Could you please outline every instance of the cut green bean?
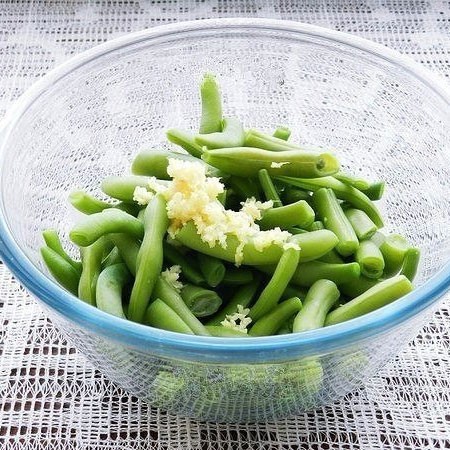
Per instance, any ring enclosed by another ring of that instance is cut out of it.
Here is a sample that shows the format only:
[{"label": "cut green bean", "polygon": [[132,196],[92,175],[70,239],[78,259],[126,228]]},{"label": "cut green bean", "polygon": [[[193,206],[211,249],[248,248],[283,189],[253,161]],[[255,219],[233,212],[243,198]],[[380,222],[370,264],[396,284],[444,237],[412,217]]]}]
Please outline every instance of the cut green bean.
[{"label": "cut green bean", "polygon": [[355,254],[355,261],[360,265],[361,269],[361,273],[365,276],[369,278],[376,279],[380,278],[383,274],[383,270],[385,265],[383,256],[377,245],[373,242],[369,240],[365,240],[360,242],[359,248],[357,250]]},{"label": "cut green bean", "polygon": [[121,233],[111,234],[110,233],[109,238],[118,249],[121,257],[127,266],[128,269],[134,277],[136,274],[136,264],[140,246],[139,242],[134,238],[125,234]]},{"label": "cut green bean", "polygon": [[226,271],[225,266],[222,261],[216,258],[201,253],[197,253],[197,258],[199,265],[201,271],[207,284],[212,287],[218,286],[222,281],[225,275]]},{"label": "cut green bean", "polygon": [[201,83],[200,87],[201,103],[202,109],[199,133],[204,134],[213,133],[222,131],[222,109],[220,91],[219,87],[215,78],[212,74],[205,74]]},{"label": "cut green bean", "polygon": [[100,212],[105,209],[113,207],[114,205],[104,201],[98,199],[81,190],[73,191],[69,194],[69,201],[76,209],[85,214],[91,214]]},{"label": "cut green bean", "polygon": [[273,137],[280,139],[287,142],[291,134],[291,130],[287,127],[283,126],[281,126],[277,128],[273,134]]},{"label": "cut green bean", "polygon": [[242,147],[244,144],[245,136],[245,132],[241,122],[237,119],[232,117],[223,119],[223,131],[206,134],[198,134],[195,138],[195,142],[203,147],[204,146],[210,149],[221,148]]},{"label": "cut green bean", "polygon": [[385,182],[381,181],[382,182],[376,182],[371,184],[368,188],[363,191],[366,196],[371,200],[373,201],[380,200],[382,197],[384,193],[385,187]]},{"label": "cut green bean", "polygon": [[253,180],[235,176],[231,176],[227,181],[228,186],[233,190],[233,192],[243,200],[245,200],[252,197],[258,200],[259,196],[258,186],[254,182]]},{"label": "cut green bean", "polygon": [[266,169],[261,169],[258,173],[258,178],[266,200],[272,200],[274,208],[281,207],[282,203],[279,196],[277,191]]},{"label": "cut green bean", "polygon": [[334,233],[338,237],[339,241],[336,247],[337,252],[344,256],[348,256],[352,254],[358,249],[359,243],[356,235],[350,223],[346,217],[333,191],[327,188],[316,190],[313,196],[315,208],[318,216],[321,220],[326,228]]},{"label": "cut green bean", "polygon": [[221,283],[228,286],[237,286],[244,285],[250,283],[253,279],[253,273],[251,270],[242,268],[226,267],[226,271]]},{"label": "cut green bean", "polygon": [[188,325],[182,320],[178,314],[160,299],[155,299],[148,307],[145,312],[144,319],[144,323],[153,327],[165,330],[187,334],[194,334]]},{"label": "cut green bean", "polygon": [[189,132],[179,129],[171,128],[166,133],[167,139],[171,142],[181,147],[191,155],[197,158],[201,158],[203,151],[202,147],[195,142],[195,138],[193,134]]},{"label": "cut green bean", "polygon": [[207,325],[220,325],[222,321],[226,319],[226,316],[234,314],[237,310],[238,305],[240,305],[244,308],[247,308],[250,304],[255,296],[261,282],[261,277],[255,276],[254,280],[248,284],[243,286],[238,289],[231,299],[227,302],[225,306],[220,310],[211,318],[207,321]]},{"label": "cut green bean", "polygon": [[408,249],[405,255],[401,272],[401,276],[402,275],[406,276],[412,283],[416,275],[420,258],[420,249],[413,247]]},{"label": "cut green bean", "polygon": [[106,267],[118,264],[123,263],[123,260],[120,254],[119,250],[115,245],[112,249],[104,259],[102,262],[102,268],[105,269]]},{"label": "cut green bean", "polygon": [[165,242],[163,244],[164,256],[171,264],[180,266],[182,275],[186,280],[193,284],[198,285],[205,283],[205,279],[198,269],[196,262],[191,255],[188,260],[186,256],[182,254],[173,246]]},{"label": "cut green bean", "polygon": [[41,255],[49,271],[58,283],[74,295],[77,295],[79,281],[80,279],[80,272],[71,264],[57,252],[49,247],[45,246],[41,248]]},{"label": "cut green bean", "polygon": [[[320,257],[318,260],[329,263],[338,264],[343,264],[344,262],[343,260],[336,251],[334,248],[327,253]],[[314,221],[308,228],[309,231],[315,231],[325,229],[324,225],[323,225],[322,221]]]},{"label": "cut green bean", "polygon": [[129,313],[129,319],[138,322],[142,322],[148,304],[156,281],[162,269],[163,257],[163,239],[168,227],[168,221],[166,209],[166,203],[163,197],[159,194],[154,196],[145,209],[144,224],[145,231],[143,240],[138,254],[136,268],[136,277],[133,286],[130,298]]},{"label": "cut green bean", "polygon": [[276,334],[279,329],[284,325],[287,320],[302,309],[302,302],[298,297],[294,297],[282,302],[265,315],[258,319],[250,329],[248,334],[251,336],[268,336]]},{"label": "cut green bean", "polygon": [[102,236],[91,245],[87,247],[81,247],[80,250],[82,262],[82,271],[78,287],[78,297],[82,300],[92,305],[95,305],[96,293],[96,284],[101,271],[101,265],[104,253],[111,246],[107,238]]},{"label": "cut green bean", "polygon": [[197,286],[188,284],[183,287],[180,294],[187,306],[196,317],[206,317],[215,314],[219,309],[222,303],[222,300],[216,292]]},{"label": "cut green bean", "polygon": [[300,189],[287,186],[282,192],[281,196],[282,200],[285,204],[289,204],[294,203],[301,200],[311,201],[311,195],[307,191]]},{"label": "cut green bean", "polygon": [[345,184],[332,177],[310,178],[312,179],[276,176],[275,179],[288,185],[290,185],[314,192],[322,188],[328,188],[332,189],[338,199],[345,200],[351,204],[355,208],[363,210],[379,228],[383,228],[383,221],[380,213],[374,204],[364,193],[353,187]]},{"label": "cut green bean", "polygon": [[245,338],[250,336],[245,332],[230,328],[222,326],[223,325],[207,325],[206,328],[211,335],[212,336],[219,337],[223,337],[238,338],[243,337]]},{"label": "cut green bean", "polygon": [[397,274],[401,270],[406,253],[410,247],[408,241],[402,236],[398,234],[392,234],[385,237],[384,241],[380,244],[379,248],[383,256],[385,263],[384,275],[387,277]]},{"label": "cut green bean", "polygon": [[293,248],[289,248],[283,252],[274,272],[271,279],[265,287],[256,302],[250,310],[249,316],[255,321],[257,320],[266,314],[277,305],[284,291],[289,283],[294,272],[298,264],[300,255],[300,250]]},{"label": "cut green bean", "polygon": [[339,288],[342,293],[352,299],[362,294],[374,286],[385,280],[380,279],[376,280],[374,279],[370,279],[362,275],[348,282],[343,283],[339,284]]},{"label": "cut green bean", "polygon": [[340,297],[340,293],[335,283],[326,279],[322,279],[315,282],[311,287],[303,303],[303,308],[299,311],[294,320],[293,327],[293,333],[311,330],[323,327],[328,313],[333,306]]},{"label": "cut green bean", "polygon": [[350,208],[343,211],[345,215],[352,226],[359,240],[365,240],[371,238],[377,230],[377,226],[375,224],[365,212],[361,210],[353,208]]},{"label": "cut green bean", "polygon": [[335,156],[330,153],[324,153],[300,150],[292,150],[276,152],[250,147],[236,147],[234,148],[228,148],[209,150],[205,151],[202,155],[202,159],[209,164],[229,174],[244,177],[257,177],[259,170],[266,169],[271,176],[282,176],[312,178],[330,175],[338,171],[339,164]]},{"label": "cut green bean", "polygon": [[122,299],[122,293],[124,286],[132,280],[131,274],[124,263],[120,263],[116,264],[110,265],[103,269],[98,278],[96,290],[96,306],[103,311],[121,318],[126,318],[123,310]]},{"label": "cut green bean", "polygon": [[305,151],[305,148],[299,146],[286,141],[287,140],[274,136],[270,135],[254,129],[249,129],[246,133],[244,145],[247,147],[253,147],[271,151],[273,152],[291,150],[301,150]]},{"label": "cut green bean", "polygon": [[87,216],[77,224],[75,226],[70,233],[70,239],[76,244],[83,247],[89,246],[102,236],[111,233],[124,233],[139,239],[144,235],[144,228],[141,222],[136,218],[120,210],[114,209],[107,209],[102,212]]},{"label": "cut green bean", "polygon": [[343,183],[354,187],[357,189],[362,190],[366,190],[370,187],[370,183],[367,180],[355,177],[355,176],[348,174],[342,171],[340,171],[332,176]]},{"label": "cut green bean", "polygon": [[413,287],[410,281],[404,275],[399,275],[381,282],[354,299],[330,312],[327,316],[325,324],[327,326],[343,322],[361,316],[378,309],[402,297],[411,291]]},{"label": "cut green bean", "polygon": [[186,304],[178,292],[165,280],[160,275],[155,284],[152,295],[156,298],[160,298],[165,303],[185,322],[196,335],[208,336],[210,334],[205,327],[191,311]]},{"label": "cut green bean", "polygon": [[101,188],[103,192],[113,198],[128,202],[133,202],[134,192],[137,186],[142,187],[149,188],[149,179],[148,177],[133,175],[128,175],[126,176],[109,176],[104,179],[101,184]]},{"label": "cut green bean", "polygon": [[279,227],[282,229],[287,229],[294,226],[306,228],[314,221],[315,215],[314,211],[306,201],[300,200],[298,202],[276,208],[272,208],[264,211],[261,219],[259,222],[260,227],[265,230]]},{"label": "cut green bean", "polygon": [[52,229],[48,229],[43,231],[42,235],[47,246],[55,252],[67,262],[76,270],[81,274],[82,266],[81,262],[73,260],[67,253],[64,249],[61,242],[58,233]]}]

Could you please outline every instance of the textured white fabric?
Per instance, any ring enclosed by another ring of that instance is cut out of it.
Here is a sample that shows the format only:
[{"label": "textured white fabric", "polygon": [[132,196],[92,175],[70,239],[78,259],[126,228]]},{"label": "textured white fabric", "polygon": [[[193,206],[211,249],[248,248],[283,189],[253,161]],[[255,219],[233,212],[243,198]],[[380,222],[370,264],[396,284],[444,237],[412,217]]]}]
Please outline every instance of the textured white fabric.
[{"label": "textured white fabric", "polygon": [[[449,301],[445,303],[430,323],[411,344],[361,391],[338,403],[298,417],[277,422],[254,425],[225,425],[206,424],[171,416],[128,396],[96,371],[85,359],[66,344],[45,317],[40,308],[12,278],[4,266],[0,266],[0,355],[0,449],[188,449],[287,448],[342,449],[419,449],[450,448],[450,372]],[[47,71],[70,56],[96,44],[128,32],[172,21],[216,17],[255,16],[298,20],[357,34],[389,46],[411,56],[443,76],[450,75],[450,4],[446,1],[355,1],[260,1],[256,0],[222,1],[137,1],[128,0],[85,2],[81,1],[13,2],[0,0],[0,111],[2,115],[13,100]]]}]

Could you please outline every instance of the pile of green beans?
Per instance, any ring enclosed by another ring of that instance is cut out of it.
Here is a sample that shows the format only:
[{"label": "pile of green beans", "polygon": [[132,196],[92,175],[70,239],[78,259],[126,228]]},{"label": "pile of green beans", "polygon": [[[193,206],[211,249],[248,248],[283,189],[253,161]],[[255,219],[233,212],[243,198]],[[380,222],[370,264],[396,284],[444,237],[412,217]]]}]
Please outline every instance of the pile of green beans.
[{"label": "pile of green beans", "polygon": [[[201,118],[198,133],[173,128],[167,131],[167,140],[179,147],[178,152],[169,150],[146,150],[136,155],[131,168],[132,174],[122,177],[112,176],[102,181],[101,189],[110,200],[97,198],[78,189],[69,195],[70,204],[86,216],[70,231],[69,238],[79,249],[81,260],[76,260],[65,251],[56,230],[44,230],[43,236],[45,243],[41,250],[43,260],[52,276],[67,290],[89,304],[118,317],[169,331],[196,335],[241,338],[303,332],[335,324],[361,316],[396,300],[410,292],[421,252],[399,234],[382,234],[383,218],[374,202],[382,197],[385,185],[383,181],[369,181],[342,170],[334,152],[290,142],[291,130],[282,125],[269,134],[253,129],[246,130],[238,118],[224,116],[219,87],[214,75],[206,74],[200,86]],[[242,263],[238,268],[234,263],[239,241],[235,235],[227,235],[227,247],[205,243],[192,222],[188,222],[174,238],[168,239],[169,221],[166,200],[162,194],[155,194],[144,207],[133,200],[135,188],[147,187],[151,176],[164,185],[172,181],[167,169],[171,158],[202,164],[208,177],[218,177],[224,185],[224,192],[218,199],[226,209],[235,210],[249,198],[273,202],[256,222],[262,230],[280,229],[290,233],[287,246],[272,243],[262,251],[249,242],[244,246]],[[179,275],[178,286],[167,277],[174,271]]]}]

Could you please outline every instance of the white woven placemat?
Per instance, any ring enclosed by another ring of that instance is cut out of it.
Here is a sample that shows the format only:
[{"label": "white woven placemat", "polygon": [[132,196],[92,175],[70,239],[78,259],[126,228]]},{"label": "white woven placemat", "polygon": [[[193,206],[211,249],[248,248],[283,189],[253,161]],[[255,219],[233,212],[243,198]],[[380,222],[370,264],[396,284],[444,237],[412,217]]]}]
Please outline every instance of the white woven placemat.
[{"label": "white woven placemat", "polygon": [[[449,301],[445,302],[433,320],[407,348],[361,391],[338,403],[311,413],[275,423],[227,426],[200,423],[172,416],[154,409],[127,394],[104,378],[79,354],[65,343],[43,314],[40,308],[12,278],[8,271],[0,265],[0,449],[224,449],[253,448],[276,449],[418,449],[450,448],[450,372]],[[363,36],[401,51],[445,77],[450,76],[450,2],[440,0],[391,1],[347,0],[326,1],[284,0],[200,0],[179,2],[172,0],[140,1],[136,0],[43,2],[0,0],[0,115],[29,86],[51,68],[75,54],[96,44],[128,32],[173,21],[218,17],[249,16],[289,19],[311,23]]]}]

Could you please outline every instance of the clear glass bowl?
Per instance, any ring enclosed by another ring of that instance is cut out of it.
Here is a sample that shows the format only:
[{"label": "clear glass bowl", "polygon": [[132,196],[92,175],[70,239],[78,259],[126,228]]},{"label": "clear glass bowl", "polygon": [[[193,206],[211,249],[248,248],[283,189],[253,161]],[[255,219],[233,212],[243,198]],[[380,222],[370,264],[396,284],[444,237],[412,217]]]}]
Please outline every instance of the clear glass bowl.
[{"label": "clear glass bowl", "polygon": [[[111,41],[78,56],[51,72],[32,88],[15,105],[4,120],[1,132],[1,156],[0,253],[14,274],[42,304],[57,327],[102,373],[131,393],[173,413],[212,421],[254,421],[286,416],[329,402],[359,387],[416,334],[450,284],[450,116],[449,95],[445,85],[416,64],[389,49],[355,37],[308,25],[274,20],[234,19],[181,23],[148,30]],[[41,231],[51,226],[66,234],[77,217],[67,203],[68,192],[76,187],[99,194],[99,180],[108,175],[126,173],[134,154],[142,147],[166,148],[165,130],[170,127],[195,128],[199,117],[198,82],[206,70],[218,75],[223,89],[226,114],[241,117],[246,125],[270,131],[282,123],[294,130],[294,141],[335,148],[344,166],[368,178],[387,180],[388,189],[380,205],[390,229],[404,234],[424,252],[415,292],[373,313],[342,324],[300,334],[264,338],[226,339],[179,335],[128,322],[106,314],[74,298],[51,280],[40,259]]]}]

